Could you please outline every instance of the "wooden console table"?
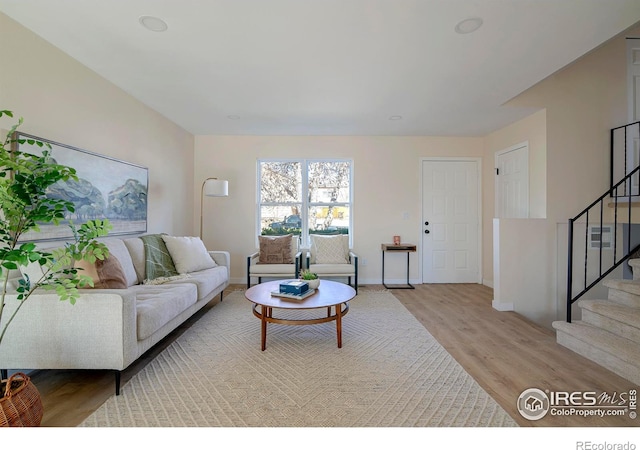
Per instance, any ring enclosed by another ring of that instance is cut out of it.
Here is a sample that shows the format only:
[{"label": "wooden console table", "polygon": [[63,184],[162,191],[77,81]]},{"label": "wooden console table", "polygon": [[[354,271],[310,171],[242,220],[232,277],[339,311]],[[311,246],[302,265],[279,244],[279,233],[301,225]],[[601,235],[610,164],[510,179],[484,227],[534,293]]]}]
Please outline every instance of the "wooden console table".
[{"label": "wooden console table", "polygon": [[[410,253],[412,252],[416,252],[416,245],[410,244],[381,244],[382,254],[382,283],[385,288],[390,289],[416,289],[410,282],[410,269],[409,271]],[[406,285],[396,286],[388,286],[385,282],[385,252],[394,253],[398,253],[407,252],[407,281]]]}]

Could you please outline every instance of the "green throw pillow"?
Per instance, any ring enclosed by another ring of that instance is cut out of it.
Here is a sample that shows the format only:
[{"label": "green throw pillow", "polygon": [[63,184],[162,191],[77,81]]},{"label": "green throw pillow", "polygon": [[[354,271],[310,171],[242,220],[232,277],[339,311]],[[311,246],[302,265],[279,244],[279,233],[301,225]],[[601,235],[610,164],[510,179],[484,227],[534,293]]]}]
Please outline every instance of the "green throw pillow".
[{"label": "green throw pillow", "polygon": [[146,280],[152,280],[158,278],[170,277],[179,275],[176,269],[172,258],[160,233],[153,235],[147,235],[139,237],[143,240],[145,251],[146,267]]}]

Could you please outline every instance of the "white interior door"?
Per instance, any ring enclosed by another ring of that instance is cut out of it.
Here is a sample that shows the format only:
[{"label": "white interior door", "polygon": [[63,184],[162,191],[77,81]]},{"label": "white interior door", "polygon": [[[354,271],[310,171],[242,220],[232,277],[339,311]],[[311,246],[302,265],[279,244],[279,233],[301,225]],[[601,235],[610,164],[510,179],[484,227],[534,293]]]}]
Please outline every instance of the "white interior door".
[{"label": "white interior door", "polygon": [[496,153],[496,208],[495,208],[497,218],[529,218],[529,180],[528,157],[528,144],[524,143],[504,150],[500,152]]},{"label": "white interior door", "polygon": [[423,209],[422,259],[423,283],[480,283],[479,245],[480,239],[480,205],[479,160],[457,160],[426,160],[422,162]]}]

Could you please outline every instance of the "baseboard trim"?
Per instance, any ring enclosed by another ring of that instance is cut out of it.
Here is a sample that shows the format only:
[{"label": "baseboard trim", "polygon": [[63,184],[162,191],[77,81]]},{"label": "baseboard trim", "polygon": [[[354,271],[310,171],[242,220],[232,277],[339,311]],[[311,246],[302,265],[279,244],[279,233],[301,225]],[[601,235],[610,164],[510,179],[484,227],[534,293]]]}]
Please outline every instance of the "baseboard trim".
[{"label": "baseboard trim", "polygon": [[512,303],[507,303],[498,301],[494,299],[492,302],[492,307],[497,310],[500,311],[514,311],[514,304]]},{"label": "baseboard trim", "polygon": [[[358,283],[360,285],[379,285],[383,283],[380,278],[377,279],[373,278],[359,278]],[[404,279],[385,279],[385,283],[388,285],[399,284],[406,284],[407,281],[405,277]],[[246,284],[247,281],[246,278],[238,278],[234,277],[230,279],[230,284]],[[418,285],[422,284],[422,280],[420,279],[415,280],[411,278],[410,283],[413,285]],[[327,278],[332,279],[335,281],[346,281],[346,277]],[[277,278],[263,278],[263,282],[266,281],[272,281]],[[251,282],[254,284],[257,282],[257,278],[252,278]],[[353,283],[353,276],[352,281]]]}]

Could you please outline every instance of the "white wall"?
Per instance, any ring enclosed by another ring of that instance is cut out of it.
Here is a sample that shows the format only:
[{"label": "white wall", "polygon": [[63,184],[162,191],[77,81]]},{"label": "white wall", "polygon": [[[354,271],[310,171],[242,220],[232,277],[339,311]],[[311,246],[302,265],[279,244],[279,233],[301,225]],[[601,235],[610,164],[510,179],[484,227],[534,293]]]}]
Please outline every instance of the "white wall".
[{"label": "white wall", "polygon": [[[2,66],[0,73],[0,109],[9,109],[26,120],[20,130],[26,133],[148,167],[149,171],[149,198],[148,225],[149,232],[164,232],[184,235],[193,229],[193,136],[164,117],[157,113],[0,12],[0,59]],[[3,118],[0,122],[0,128],[8,129],[15,121]]]},{"label": "white wall", "polygon": [[554,277],[548,262],[553,256],[548,253],[553,249],[552,242],[556,237],[548,232],[547,219],[494,219],[494,263],[495,269],[493,306],[499,310],[512,310],[538,323],[550,325],[556,314],[556,298],[552,281]]}]

